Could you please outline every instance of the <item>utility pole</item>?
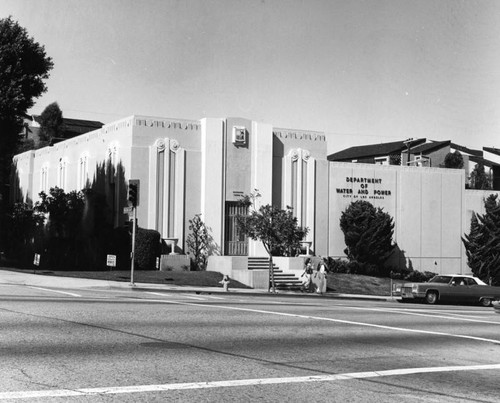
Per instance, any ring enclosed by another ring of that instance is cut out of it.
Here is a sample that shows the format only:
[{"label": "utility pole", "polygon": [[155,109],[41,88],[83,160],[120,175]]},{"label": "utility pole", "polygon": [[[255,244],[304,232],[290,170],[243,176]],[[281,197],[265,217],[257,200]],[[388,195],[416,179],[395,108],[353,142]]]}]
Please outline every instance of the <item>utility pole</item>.
[{"label": "utility pole", "polygon": [[413,140],[413,138],[408,138],[408,139],[403,142],[403,143],[407,145],[407,166],[411,165],[410,164],[410,150],[411,144]]}]

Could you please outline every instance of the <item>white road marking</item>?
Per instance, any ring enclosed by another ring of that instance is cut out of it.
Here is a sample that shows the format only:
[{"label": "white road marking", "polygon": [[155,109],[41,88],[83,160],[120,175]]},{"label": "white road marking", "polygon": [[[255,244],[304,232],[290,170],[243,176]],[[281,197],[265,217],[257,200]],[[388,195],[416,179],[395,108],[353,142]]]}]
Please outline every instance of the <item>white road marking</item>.
[{"label": "white road marking", "polygon": [[61,291],[50,289],[43,288],[39,287],[29,286],[27,287],[29,288],[46,291],[57,293],[64,294],[76,297],[81,297],[81,295],[73,293]]},{"label": "white road marking", "polygon": [[[192,296],[181,293],[179,295],[185,298],[193,299],[203,301],[206,299],[204,297]],[[149,294],[163,296],[175,297],[173,295],[169,295],[164,293],[150,292],[146,292]],[[160,301],[163,302],[165,301]]]},{"label": "white road marking", "polygon": [[473,319],[460,316],[456,314],[449,314],[454,316],[452,317],[443,315],[439,315],[428,313],[417,312],[405,309],[391,308],[387,309],[377,308],[371,308],[353,307],[347,306],[348,309],[359,310],[364,310],[382,312],[387,312],[418,316],[422,316],[427,317],[463,321],[484,323],[500,325],[500,321],[488,321],[480,319]]},{"label": "white road marking", "polygon": [[162,300],[157,300],[156,302],[170,303],[189,306],[193,306],[209,308],[216,308],[242,311],[282,316],[294,317],[306,319],[319,320],[361,326],[404,332],[425,334],[472,340],[492,343],[500,345],[500,340],[483,338],[479,337],[464,335],[441,332],[431,331],[390,326],[373,324],[364,322],[360,322],[337,319],[316,316],[304,315],[280,312],[254,309],[237,307],[214,305],[206,305],[194,303],[176,301]]},{"label": "white road marking", "polygon": [[67,397],[120,394],[160,392],[166,391],[234,387],[260,385],[290,384],[295,383],[326,382],[373,378],[391,376],[401,376],[419,374],[466,371],[491,370],[500,370],[500,364],[490,364],[489,365],[457,366],[416,368],[407,368],[388,370],[350,373],[327,375],[316,375],[297,377],[269,378],[234,380],[204,382],[146,385],[88,388],[30,391],[0,392],[0,400],[11,399],[30,399],[56,397]]},{"label": "white road marking", "polygon": [[[210,295],[194,296],[187,295],[183,293],[181,293],[182,297],[184,297],[198,300],[215,299],[224,300],[224,298]],[[149,294],[156,295],[170,297],[174,297],[174,295],[172,294],[153,292],[145,292]]]},{"label": "white road marking", "polygon": [[164,293],[154,292],[145,292],[148,294],[156,295],[160,296],[175,297],[175,295],[173,294]]}]

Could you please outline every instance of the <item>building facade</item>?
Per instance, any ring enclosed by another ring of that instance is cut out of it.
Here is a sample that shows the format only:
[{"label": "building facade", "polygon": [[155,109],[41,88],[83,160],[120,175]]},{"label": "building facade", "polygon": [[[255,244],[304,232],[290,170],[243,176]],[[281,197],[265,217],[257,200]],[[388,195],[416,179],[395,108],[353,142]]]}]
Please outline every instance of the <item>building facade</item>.
[{"label": "building facade", "polygon": [[393,264],[410,266],[418,270],[428,270],[443,273],[468,272],[461,236],[468,233],[472,211],[482,213],[484,199],[490,192],[465,190],[465,173],[461,170],[408,166],[361,164],[328,161],[326,138],[323,133],[276,128],[271,125],[240,118],[188,120],[141,116],[133,116],[105,125],[101,128],[41,149],[16,155],[13,182],[18,191],[13,193],[15,200],[37,201],[39,192],[57,186],[67,191],[93,187],[107,194],[115,227],[129,219],[126,213],[128,180],[140,180],[139,192],[138,223],[141,227],[158,230],[164,239],[176,238],[179,253],[187,253],[186,241],[190,219],[199,213],[209,229],[213,242],[212,255],[226,258],[218,265],[243,265],[247,256],[266,256],[260,243],[245,239],[237,231],[235,217],[240,212],[238,202],[243,195],[258,191],[260,204],[273,204],[283,208],[291,206],[301,225],[309,228],[307,239],[314,254],[343,258],[345,246],[339,223],[340,215],[353,200],[365,199],[393,216],[395,224],[394,241],[399,245],[393,257]]}]

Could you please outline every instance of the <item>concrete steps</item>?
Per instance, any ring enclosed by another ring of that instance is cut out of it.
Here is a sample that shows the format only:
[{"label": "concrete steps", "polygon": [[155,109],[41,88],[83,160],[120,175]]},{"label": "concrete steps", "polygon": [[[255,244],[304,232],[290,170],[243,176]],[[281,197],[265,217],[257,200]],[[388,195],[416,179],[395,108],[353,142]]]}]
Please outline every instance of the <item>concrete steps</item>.
[{"label": "concrete steps", "polygon": [[[287,273],[280,269],[273,262],[273,268],[275,284],[277,289],[288,290],[300,290],[302,282],[295,274],[291,273]],[[269,261],[267,257],[248,257],[248,269],[251,270],[259,269],[262,270],[269,270]]]}]

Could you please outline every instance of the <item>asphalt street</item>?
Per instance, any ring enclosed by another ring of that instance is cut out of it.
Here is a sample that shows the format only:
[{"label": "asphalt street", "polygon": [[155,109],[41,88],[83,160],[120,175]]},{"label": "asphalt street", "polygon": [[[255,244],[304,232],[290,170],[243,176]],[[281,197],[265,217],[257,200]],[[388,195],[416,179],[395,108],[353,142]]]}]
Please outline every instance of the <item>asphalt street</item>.
[{"label": "asphalt street", "polygon": [[84,285],[61,284],[57,287],[27,282],[0,281],[0,352],[2,363],[0,370],[0,401],[86,402],[91,401],[137,402],[192,401],[220,402],[225,401],[292,401],[412,402],[419,401],[454,402],[458,401],[497,402],[500,398],[500,316],[491,308],[468,306],[403,304],[393,301],[311,297],[304,295],[256,295],[241,293],[214,293],[210,291],[118,288],[88,283]]}]

